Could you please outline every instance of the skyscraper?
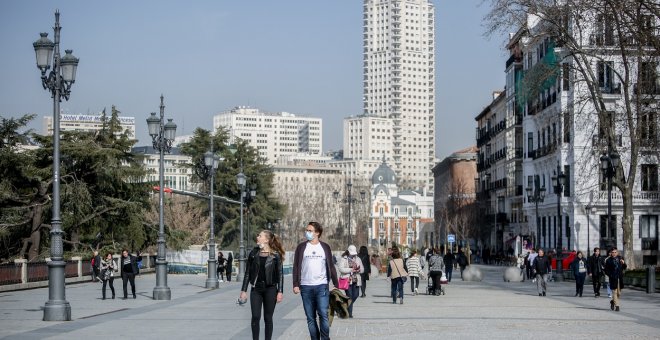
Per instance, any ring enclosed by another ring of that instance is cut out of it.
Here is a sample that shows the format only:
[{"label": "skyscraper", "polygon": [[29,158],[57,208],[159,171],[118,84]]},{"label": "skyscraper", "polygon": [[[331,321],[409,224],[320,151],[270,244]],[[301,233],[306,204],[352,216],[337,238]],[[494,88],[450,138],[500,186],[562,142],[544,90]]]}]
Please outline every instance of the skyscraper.
[{"label": "skyscraper", "polygon": [[[430,0],[364,0],[363,13],[363,74],[363,117],[378,117],[391,119],[391,150],[385,151],[386,158],[392,162],[400,184],[404,188],[433,188],[433,178],[431,170],[435,160],[435,86],[434,77],[435,73],[434,26],[434,6]],[[383,153],[371,152],[367,154],[351,153],[350,146],[348,152],[361,159],[378,159],[383,157]],[[363,143],[372,143],[366,136],[354,135],[345,137]]]}]

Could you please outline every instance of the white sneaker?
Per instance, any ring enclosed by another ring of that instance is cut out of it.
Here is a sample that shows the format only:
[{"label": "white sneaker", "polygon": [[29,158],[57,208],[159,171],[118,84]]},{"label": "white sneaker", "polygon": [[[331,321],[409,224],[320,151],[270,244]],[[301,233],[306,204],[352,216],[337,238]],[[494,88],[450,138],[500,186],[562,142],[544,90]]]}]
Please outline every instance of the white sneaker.
[{"label": "white sneaker", "polygon": [[532,282],[535,283],[536,281],[536,279],[533,279]]},{"label": "white sneaker", "polygon": [[416,295],[418,295],[418,288],[415,288],[414,293]]},{"label": "white sneaker", "polygon": [[224,282],[221,278],[219,281],[220,283]]}]

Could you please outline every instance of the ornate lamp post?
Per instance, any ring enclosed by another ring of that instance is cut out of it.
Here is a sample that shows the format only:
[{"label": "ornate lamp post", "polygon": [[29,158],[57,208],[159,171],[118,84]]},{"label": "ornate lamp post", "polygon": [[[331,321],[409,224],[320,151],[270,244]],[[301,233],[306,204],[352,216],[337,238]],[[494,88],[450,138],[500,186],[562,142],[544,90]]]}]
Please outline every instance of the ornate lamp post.
[{"label": "ornate lamp post", "polygon": [[554,192],[557,196],[557,210],[558,232],[558,240],[557,249],[558,247],[556,262],[556,281],[564,281],[563,272],[563,247],[562,245],[563,241],[563,237],[561,207],[561,195],[563,191],[563,187],[565,184],[566,177],[561,169],[559,164],[556,171],[557,175],[552,177],[552,181]]},{"label": "ornate lamp post", "polygon": [[[606,235],[601,235],[601,238],[605,238],[609,240],[612,238],[611,231],[612,216],[611,212],[612,208],[611,198],[612,184],[612,180],[616,174],[616,170],[620,163],[620,158],[619,154],[608,149],[608,153],[600,157],[601,165],[601,170],[603,174],[607,179],[608,202],[607,213],[608,218],[606,224]],[[606,247],[612,246],[611,244],[600,245]]]},{"label": "ornate lamp post", "polygon": [[[348,205],[348,228],[347,226],[348,232],[348,244],[350,245],[352,244],[351,233],[351,208],[353,204],[357,202],[357,199],[353,196],[352,189],[352,183],[349,178],[348,184],[347,182],[346,187],[346,194],[343,198],[339,199],[340,193],[338,190],[333,192],[333,196],[337,202],[340,202]],[[364,203],[366,193],[363,189],[360,192],[360,202]]]},{"label": "ornate lamp post", "polygon": [[[65,57],[60,57],[60,51],[59,47],[60,39],[59,11],[55,11],[54,43],[47,38],[48,33],[40,33],[40,39],[33,43],[36,56],[37,67],[41,70],[42,88],[51,92],[53,100],[53,191],[52,214],[50,237],[51,243],[50,255],[51,260],[48,264],[49,298],[44,307],[43,321],[71,321],[71,308],[65,296],[65,262],[63,258],[63,247],[60,211],[60,115],[60,102],[62,97],[68,101],[71,87],[75,80],[76,71],[79,60],[72,55],[72,50],[65,50]],[[47,76],[46,74],[51,65],[51,57],[53,68]]]},{"label": "ornate lamp post", "polygon": [[247,237],[246,241],[248,250],[250,247],[250,214],[251,216],[250,206],[256,197],[256,185],[257,184],[253,183],[250,186],[250,192],[246,191],[242,193],[242,196],[245,196],[245,202],[247,206],[247,214],[248,212],[247,221]]},{"label": "ornate lamp post", "polygon": [[545,197],[546,188],[540,186],[540,180],[538,176],[535,176],[534,184],[534,188],[530,187],[526,187],[526,191],[528,202],[535,204],[536,228],[536,234],[534,242],[534,247],[538,249],[540,246],[540,220],[538,212],[538,207],[539,203],[543,202]]},{"label": "ornate lamp post", "polygon": [[246,177],[243,173],[242,165],[241,170],[237,177],[237,182],[239,186],[241,191],[240,208],[240,229],[239,252],[239,278],[244,276],[245,271],[245,256],[244,233],[244,226],[243,217],[244,201],[246,182]]},{"label": "ornate lamp post", "polygon": [[205,165],[209,173],[210,185],[209,211],[210,223],[209,248],[208,273],[206,283],[206,288],[214,289],[219,287],[219,283],[217,275],[216,250],[214,228],[214,190],[215,174],[219,164],[224,159],[214,154],[212,151],[207,151],[204,156]]},{"label": "ornate lamp post", "polygon": [[167,284],[167,274],[166,245],[164,229],[164,152],[170,152],[176,133],[176,125],[170,118],[166,124],[164,122],[164,98],[161,94],[160,113],[160,119],[153,111],[147,121],[149,134],[152,138],[153,148],[159,151],[159,230],[157,243],[158,247],[158,252],[156,262],[156,285],[153,290],[153,300],[171,300],[171,291]]}]

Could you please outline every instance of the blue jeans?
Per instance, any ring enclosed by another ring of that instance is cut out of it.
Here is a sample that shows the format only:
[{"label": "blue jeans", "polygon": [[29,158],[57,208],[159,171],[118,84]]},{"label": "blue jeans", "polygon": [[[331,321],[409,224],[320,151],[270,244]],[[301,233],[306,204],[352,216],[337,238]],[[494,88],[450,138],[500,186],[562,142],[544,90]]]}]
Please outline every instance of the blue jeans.
[{"label": "blue jeans", "polygon": [[402,301],[403,299],[404,294],[403,289],[403,282],[400,276],[391,280],[391,294],[393,301],[393,303],[397,303],[396,302],[397,297],[400,297]]},{"label": "blue jeans", "polygon": [[[300,288],[303,305],[307,320],[308,329],[311,339],[329,339],[329,321],[328,317],[329,297],[329,291],[327,283],[322,285],[310,286],[301,285]],[[318,325],[316,320],[317,314],[319,319]]]},{"label": "blue jeans", "polygon": [[451,265],[447,265],[449,266],[446,266],[446,277],[448,282],[451,282],[453,269]]},{"label": "blue jeans", "polygon": [[360,288],[357,284],[358,283],[352,283],[347,290],[344,291],[347,296],[351,298],[351,302],[348,307],[349,316],[351,316],[352,318],[353,312],[353,305],[355,301],[359,298]]}]

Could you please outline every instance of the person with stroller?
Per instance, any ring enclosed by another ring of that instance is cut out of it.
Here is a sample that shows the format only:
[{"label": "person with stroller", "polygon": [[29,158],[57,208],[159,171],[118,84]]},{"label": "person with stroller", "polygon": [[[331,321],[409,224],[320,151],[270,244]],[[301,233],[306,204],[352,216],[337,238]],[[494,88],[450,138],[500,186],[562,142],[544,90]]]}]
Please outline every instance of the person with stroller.
[{"label": "person with stroller", "polygon": [[364,266],[359,256],[356,248],[354,245],[350,245],[342,255],[341,259],[338,262],[337,268],[340,274],[339,279],[342,280],[348,280],[348,287],[345,291],[346,295],[352,300],[348,306],[349,318],[353,318],[353,305],[358,298],[359,297],[360,287],[363,284],[361,275],[364,271]]},{"label": "person with stroller", "polygon": [[445,269],[443,258],[440,253],[439,249],[434,248],[433,253],[429,260],[429,276],[432,281],[432,285],[431,294],[439,296],[441,293],[441,280],[442,274]]}]

